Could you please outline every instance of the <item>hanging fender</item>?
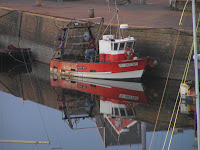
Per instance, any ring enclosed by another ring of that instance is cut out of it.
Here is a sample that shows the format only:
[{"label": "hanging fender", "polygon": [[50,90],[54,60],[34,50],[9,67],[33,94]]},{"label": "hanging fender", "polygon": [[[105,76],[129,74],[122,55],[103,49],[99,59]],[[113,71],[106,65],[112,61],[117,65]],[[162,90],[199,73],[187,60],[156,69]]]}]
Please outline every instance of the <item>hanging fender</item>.
[{"label": "hanging fender", "polygon": [[131,48],[127,48],[124,53],[124,55],[125,59],[129,60],[133,59],[134,55],[133,50]]}]

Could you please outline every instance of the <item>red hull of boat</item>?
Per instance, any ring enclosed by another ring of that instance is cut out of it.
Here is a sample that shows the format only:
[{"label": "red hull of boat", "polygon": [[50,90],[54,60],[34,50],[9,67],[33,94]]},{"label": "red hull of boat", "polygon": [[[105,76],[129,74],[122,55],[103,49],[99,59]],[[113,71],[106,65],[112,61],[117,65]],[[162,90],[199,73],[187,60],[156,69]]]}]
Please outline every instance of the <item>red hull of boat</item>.
[{"label": "red hull of boat", "polygon": [[57,58],[52,60],[51,61],[50,68],[50,72],[53,73],[71,76],[85,77],[89,78],[93,78],[112,79],[121,79],[136,78],[140,78],[143,74],[145,68],[149,63],[152,59],[151,58],[147,58],[135,60],[129,60],[113,62],[97,63],[86,63],[72,62],[60,60],[61,59]]},{"label": "red hull of boat", "polygon": [[[95,83],[93,82],[72,80],[66,79],[55,79],[51,78],[51,86],[55,87],[68,88],[66,89],[76,90],[84,92],[90,93],[104,97],[127,102],[146,103],[148,102],[143,87],[141,83],[128,82],[114,81],[115,83],[110,86],[111,85],[105,84],[104,83],[105,80],[100,80],[100,81]],[[121,84],[126,84],[128,88],[116,87]],[[117,85],[117,86],[113,86],[114,84]]]}]

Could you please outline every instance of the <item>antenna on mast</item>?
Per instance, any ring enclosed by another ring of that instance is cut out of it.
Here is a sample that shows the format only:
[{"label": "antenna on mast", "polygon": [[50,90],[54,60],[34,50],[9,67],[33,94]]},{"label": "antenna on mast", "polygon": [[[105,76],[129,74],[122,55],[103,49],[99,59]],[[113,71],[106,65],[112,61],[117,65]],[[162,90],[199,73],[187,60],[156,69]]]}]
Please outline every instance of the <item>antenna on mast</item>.
[{"label": "antenna on mast", "polygon": [[122,40],[124,37],[124,29],[128,29],[128,24],[122,24],[120,25]]}]

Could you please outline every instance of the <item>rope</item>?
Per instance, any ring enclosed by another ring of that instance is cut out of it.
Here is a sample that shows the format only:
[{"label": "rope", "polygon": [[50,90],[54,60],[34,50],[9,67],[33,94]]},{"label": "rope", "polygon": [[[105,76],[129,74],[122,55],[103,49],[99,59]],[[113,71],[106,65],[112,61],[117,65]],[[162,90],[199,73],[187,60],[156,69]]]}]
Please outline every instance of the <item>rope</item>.
[{"label": "rope", "polygon": [[[154,128],[153,135],[152,136],[150,145],[149,150],[151,149],[151,144],[152,146],[153,139],[155,132],[157,126],[158,120],[160,113],[163,101],[166,89],[168,83],[169,77],[171,70],[175,54],[176,49],[178,42],[178,41],[180,34],[181,30],[181,26],[180,25],[178,34],[177,39],[175,45],[174,50],[171,61],[169,69],[167,76],[166,82],[165,85],[163,92],[162,99],[161,97],[161,102],[159,107],[158,114],[156,120],[156,122]],[[180,24],[182,20],[182,16],[180,22]]]},{"label": "rope", "polygon": [[[119,35],[120,35],[119,22],[119,17],[117,12],[117,19],[118,25],[118,29],[116,33],[116,36],[118,31],[119,31]],[[116,10],[120,11],[118,10],[120,9],[118,9],[116,0],[115,0],[115,4]]]},{"label": "rope", "polygon": [[[179,113],[180,105],[182,100],[180,96],[180,99],[178,107],[176,114],[176,115],[173,127],[172,133],[170,139],[169,146],[168,144],[168,150],[169,150],[169,148],[170,148],[173,135],[176,123],[178,114]],[[185,74],[185,78],[183,75],[184,83],[185,83],[188,71],[189,67],[189,64],[191,59],[193,47],[194,43],[192,43],[192,44],[189,57],[188,56],[189,61],[188,59],[188,64],[186,66],[186,70],[185,68],[186,73]],[[199,15],[197,26],[196,31],[197,32],[199,26],[200,18],[200,12]],[[180,91],[179,92],[180,94]]]},{"label": "rope", "polygon": [[[32,88],[35,96],[35,99],[37,99],[34,88],[33,87],[33,83],[30,76],[30,71],[29,73],[28,69],[25,59],[24,55],[21,49],[22,56],[26,67],[26,69],[28,73],[28,75],[30,82]],[[22,20],[23,12],[21,12],[20,23],[18,37],[19,39],[18,44],[19,49],[20,47],[20,38],[21,32]],[[46,135],[48,139],[49,142],[50,140],[50,138],[49,138],[47,130],[45,125],[44,120],[42,116],[42,115],[39,105],[38,106],[40,114],[40,116],[41,116],[45,131]],[[29,56],[30,58],[30,55]]]},{"label": "rope", "polygon": [[0,79],[0,84],[1,84],[13,95],[15,95],[11,90],[9,87],[7,87]]},{"label": "rope", "polygon": [[180,27],[182,24],[182,18],[184,14],[188,1],[188,0],[186,2],[183,10],[182,13],[179,24]]},{"label": "rope", "polygon": [[[170,121],[168,128],[168,129],[165,139],[162,150],[164,150],[164,149],[168,135],[171,125],[173,117],[175,110],[178,100],[180,92],[180,90],[177,95],[177,96],[174,107]],[[187,61],[184,73],[184,75],[183,75],[181,83],[184,81],[185,83],[185,79],[184,76],[187,76],[185,75],[188,70],[189,66],[187,65],[191,63],[190,62],[191,57],[190,57],[192,53],[193,47],[193,43],[188,57],[188,61]]]},{"label": "rope", "polygon": [[[174,107],[170,121],[168,128],[168,129],[165,139],[162,150],[164,150],[164,149],[168,135],[171,125],[174,114],[178,100],[178,99],[180,92],[180,90],[177,95],[177,96]],[[184,72],[181,83],[184,81],[184,76],[186,76],[185,73],[186,75],[186,70],[188,71],[188,69],[186,69],[186,68],[190,68],[189,67],[190,61],[193,48],[193,43],[188,57],[188,59],[186,65]],[[186,5],[185,6],[183,10],[183,12],[180,19],[179,26],[182,25],[182,19],[184,11],[186,7]],[[186,4],[187,4],[188,0],[187,0]]]},{"label": "rope", "polygon": [[55,56],[59,49],[58,47],[52,58],[51,57],[51,61]]},{"label": "rope", "polygon": [[174,58],[177,45],[180,33],[180,31],[181,27],[180,27],[176,42],[174,49],[174,50],[171,61],[169,69],[167,76],[167,77],[164,89],[163,94],[161,100],[161,102],[159,108],[158,115],[157,116],[155,125],[153,133],[151,140],[151,141],[150,145],[149,150],[151,149],[151,144],[152,146],[153,139],[155,132],[157,126],[158,120],[160,113],[163,101],[166,89],[168,83],[169,77],[171,71],[173,60]]},{"label": "rope", "polygon": [[5,14],[0,16],[0,18],[4,17],[4,16],[8,15],[13,12],[17,10],[13,10]]},{"label": "rope", "polygon": [[104,31],[102,35],[103,36],[107,29],[110,25],[116,14],[118,14],[118,10],[119,11],[118,9],[111,19],[109,23]]},{"label": "rope", "polygon": [[[13,56],[12,57],[11,52],[8,53],[10,57],[11,56],[15,61],[17,61],[21,63],[26,63],[24,62],[23,62],[17,59]],[[23,53],[23,52],[22,51],[22,53]]]}]

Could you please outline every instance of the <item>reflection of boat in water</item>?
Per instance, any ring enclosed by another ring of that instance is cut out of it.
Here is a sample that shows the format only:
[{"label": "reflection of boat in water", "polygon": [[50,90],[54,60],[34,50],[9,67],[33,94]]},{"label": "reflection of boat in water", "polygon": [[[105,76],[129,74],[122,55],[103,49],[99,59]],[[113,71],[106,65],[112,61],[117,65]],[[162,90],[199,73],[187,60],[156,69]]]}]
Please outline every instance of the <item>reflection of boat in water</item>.
[{"label": "reflection of boat in water", "polygon": [[99,79],[79,78],[68,78],[63,76],[61,77],[55,76],[51,76],[51,84],[53,87],[57,87],[70,89],[90,93],[104,97],[113,99],[118,100],[129,102],[144,103],[148,103],[149,100],[150,102],[150,98],[146,97],[146,92],[142,84],[143,83],[133,82],[118,81],[104,80]]},{"label": "reflection of boat in water", "polygon": [[[81,129],[80,124],[75,124],[85,120],[90,120],[95,117],[95,124],[96,125],[84,128],[85,129],[97,128],[101,137],[105,147],[132,144],[142,144],[145,148],[146,138],[146,132],[152,132],[154,129],[155,116],[157,115],[157,111],[159,107],[159,103],[157,103],[156,99],[159,99],[154,93],[150,94],[153,86],[146,84],[131,82],[119,81],[103,80],[99,79],[79,78],[68,78],[64,76],[51,76],[51,84],[57,90],[62,89],[64,97],[61,96],[61,105],[63,105],[62,109],[64,113],[63,119],[67,119],[68,122],[71,129]],[[168,114],[171,108],[169,107],[161,113],[162,118],[159,123],[159,125],[162,125],[155,130],[158,131],[167,130],[168,121],[170,116]],[[184,113],[177,124],[177,128],[188,127],[192,121],[188,123],[188,119]],[[129,95],[130,96],[137,96],[136,93],[143,93],[143,97],[138,96],[138,100],[132,98],[127,100],[126,98],[120,98],[119,95],[124,94],[128,95],[125,91],[129,91]],[[187,125],[182,124],[187,121]]]},{"label": "reflection of boat in water", "polygon": [[[123,122],[128,122],[132,123],[135,117],[136,113],[134,107],[134,103],[147,103],[151,101],[151,99],[146,97],[145,90],[142,83],[135,82],[117,81],[97,79],[81,78],[76,77],[70,78],[65,77],[67,76],[50,76],[52,87],[57,87],[72,90],[83,92],[87,94],[87,98],[80,100],[65,100],[66,95],[60,98],[61,105],[60,109],[63,110],[65,117],[62,119],[68,119],[70,127],[73,128],[72,123],[72,119],[76,120],[82,118],[94,117],[94,112],[92,113],[94,107],[99,109],[96,114],[106,114],[108,118],[119,118]],[[72,112],[72,109],[75,105],[77,109],[78,107],[77,103],[82,103],[79,108],[81,108],[75,112]],[[124,127],[118,132],[126,132],[128,128]],[[82,112],[88,112],[83,115],[77,113],[82,109]],[[85,110],[87,106],[88,111]],[[110,120],[112,123],[112,119]],[[81,99],[81,95],[80,98]]]}]

